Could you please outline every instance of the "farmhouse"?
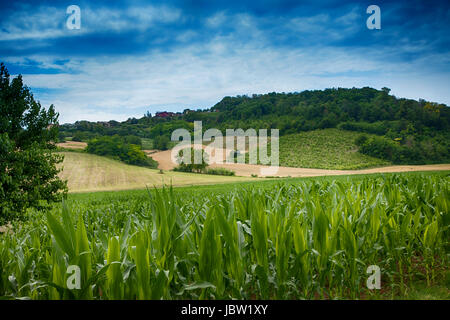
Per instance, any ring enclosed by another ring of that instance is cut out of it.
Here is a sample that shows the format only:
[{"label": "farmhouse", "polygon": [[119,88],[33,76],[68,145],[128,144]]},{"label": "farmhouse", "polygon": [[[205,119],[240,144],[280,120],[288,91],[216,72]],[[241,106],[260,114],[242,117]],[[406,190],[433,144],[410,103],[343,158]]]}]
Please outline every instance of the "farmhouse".
[{"label": "farmhouse", "polygon": [[155,117],[165,118],[169,118],[174,116],[176,114],[172,112],[168,112],[164,111],[162,112],[156,112]]}]

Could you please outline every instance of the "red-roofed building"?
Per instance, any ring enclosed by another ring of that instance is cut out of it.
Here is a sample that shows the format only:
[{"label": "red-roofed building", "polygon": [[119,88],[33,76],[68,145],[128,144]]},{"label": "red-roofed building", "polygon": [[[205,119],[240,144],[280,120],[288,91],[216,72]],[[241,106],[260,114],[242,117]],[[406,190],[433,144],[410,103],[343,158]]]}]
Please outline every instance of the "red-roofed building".
[{"label": "red-roofed building", "polygon": [[156,112],[155,117],[165,118],[172,117],[175,115],[173,112],[168,112],[165,111],[161,112]]}]

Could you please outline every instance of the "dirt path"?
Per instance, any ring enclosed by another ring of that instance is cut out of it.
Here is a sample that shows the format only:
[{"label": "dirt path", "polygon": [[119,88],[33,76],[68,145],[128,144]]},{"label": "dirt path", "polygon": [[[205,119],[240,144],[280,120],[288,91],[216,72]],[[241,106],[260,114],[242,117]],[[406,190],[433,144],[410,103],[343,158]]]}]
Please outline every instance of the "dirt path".
[{"label": "dirt path", "polygon": [[171,150],[167,150],[165,151],[160,151],[152,153],[148,153],[146,152],[148,156],[152,157],[151,158],[159,163],[158,168],[158,169],[167,170],[171,170],[177,165],[172,163],[171,158]]},{"label": "dirt path", "polygon": [[[212,164],[210,168],[216,168],[220,167],[235,171],[237,176],[244,176],[248,177],[252,175],[265,176],[288,177],[308,177],[319,176],[338,175],[361,174],[399,172],[426,171],[450,170],[450,164],[422,165],[402,165],[382,167],[358,170],[337,170],[315,169],[305,168],[279,167],[277,172],[267,174],[261,173],[261,170],[267,169],[271,167],[261,165],[241,164],[225,164]],[[172,150],[166,150],[153,153],[150,156],[159,163],[158,169],[170,170],[177,166],[175,162],[171,161],[171,154]]]}]

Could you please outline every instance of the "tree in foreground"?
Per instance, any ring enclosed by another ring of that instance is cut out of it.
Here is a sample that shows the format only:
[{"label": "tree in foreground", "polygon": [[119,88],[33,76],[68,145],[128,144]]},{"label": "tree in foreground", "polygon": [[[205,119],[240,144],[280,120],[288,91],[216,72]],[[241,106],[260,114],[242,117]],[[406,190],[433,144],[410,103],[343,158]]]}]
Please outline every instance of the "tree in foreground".
[{"label": "tree in foreground", "polygon": [[24,219],[26,209],[32,207],[38,209],[43,209],[53,202],[60,201],[67,192],[67,183],[58,177],[60,170],[57,165],[63,161],[63,157],[52,152],[56,147],[54,143],[58,136],[58,115],[52,105],[46,110],[41,107],[40,103],[35,101],[31,92],[23,83],[21,75],[11,80],[6,67],[2,62],[0,68],[0,224],[16,219]]}]

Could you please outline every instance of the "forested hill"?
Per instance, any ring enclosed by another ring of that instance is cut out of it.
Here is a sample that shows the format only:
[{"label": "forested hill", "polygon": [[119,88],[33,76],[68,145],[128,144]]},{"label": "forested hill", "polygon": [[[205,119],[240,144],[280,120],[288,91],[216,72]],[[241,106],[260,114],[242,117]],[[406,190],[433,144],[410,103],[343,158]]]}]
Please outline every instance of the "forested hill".
[{"label": "forested hill", "polygon": [[192,130],[194,120],[203,120],[203,130],[214,127],[224,131],[228,128],[258,129],[269,128],[278,128],[281,136],[316,129],[335,128],[379,135],[379,138],[359,139],[360,151],[376,157],[390,160],[396,163],[425,163],[430,159],[434,162],[450,162],[450,108],[444,104],[400,98],[389,94],[390,89],[384,88],[380,90],[366,87],[348,89],[343,88],[308,91],[297,93],[273,93],[248,96],[226,97],[209,109],[203,110],[193,110],[185,109],[183,113],[151,115],[148,111],[145,116],[139,119],[131,118],[121,123],[114,121],[96,123],[84,121],[62,125],[60,129],[60,139],[70,138],[86,141],[97,136],[116,134],[122,136],[132,135],[136,137],[168,141],[174,128],[186,128]]},{"label": "forested hill", "polygon": [[[417,101],[409,99],[399,99],[389,94],[389,88],[378,90],[366,87],[359,89],[346,89],[342,88],[310,91],[304,91],[300,93],[272,93],[261,95],[230,97],[226,97],[210,109],[221,112],[215,117],[219,123],[234,121],[238,121],[242,126],[259,127],[251,124],[255,120],[257,124],[262,120],[266,126],[279,128],[283,134],[300,131],[308,131],[314,129],[335,127],[346,122],[360,122],[373,124],[370,129],[376,133],[385,133],[390,129],[397,131],[407,129],[409,123],[416,130],[448,130],[450,123],[450,110],[446,105],[427,102],[423,100]],[[384,125],[378,122],[385,122]]]}]

